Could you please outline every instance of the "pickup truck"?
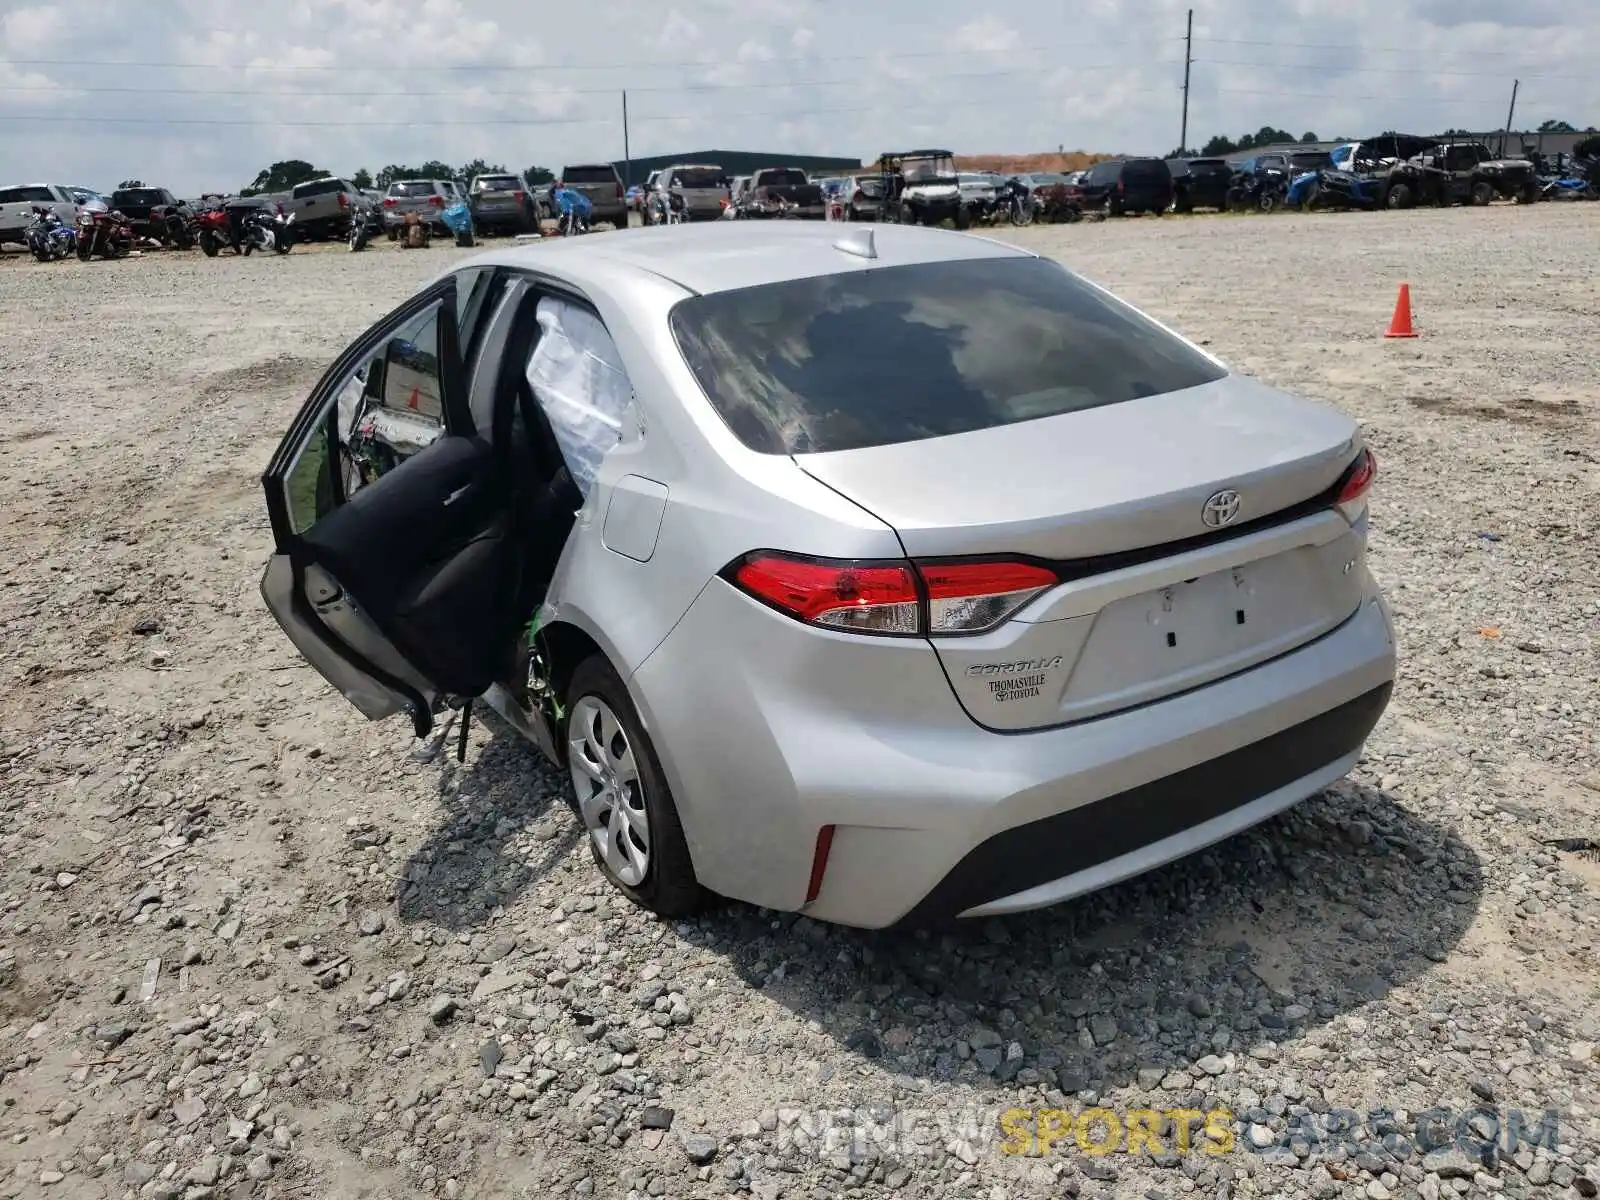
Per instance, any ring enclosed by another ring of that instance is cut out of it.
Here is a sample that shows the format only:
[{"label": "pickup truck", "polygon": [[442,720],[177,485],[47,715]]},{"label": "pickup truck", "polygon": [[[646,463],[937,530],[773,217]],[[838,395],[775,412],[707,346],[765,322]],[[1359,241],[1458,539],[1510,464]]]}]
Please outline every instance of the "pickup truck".
[{"label": "pickup truck", "polygon": [[726,178],[720,166],[708,164],[682,164],[667,168],[656,181],[657,192],[668,194],[675,193],[682,197],[685,218],[691,220],[717,219],[721,217],[723,209],[730,196]]},{"label": "pickup truck", "polygon": [[335,177],[325,177],[296,184],[284,204],[285,214],[292,213],[301,236],[309,238],[345,238],[348,234],[351,214],[362,198],[361,191],[348,181]]},{"label": "pickup truck", "polygon": [[66,225],[73,226],[76,220],[77,206],[72,191],[63,185],[34,184],[0,188],[0,245],[10,242],[25,246],[25,231],[36,219],[35,206],[51,209]]},{"label": "pickup truck", "polygon": [[811,182],[803,169],[791,167],[774,167],[755,171],[749,186],[745,215],[758,218],[776,215],[780,209],[780,201],[795,208],[794,215],[806,219],[826,219],[826,203],[820,185]]},{"label": "pickup truck", "polygon": [[591,204],[591,225],[605,220],[621,231],[629,227],[629,215],[625,197],[625,190],[620,176],[612,165],[607,163],[569,165],[565,166],[558,181],[564,187],[569,188],[585,196]]},{"label": "pickup truck", "polygon": [[149,238],[164,243],[170,242],[186,249],[193,242],[188,227],[192,214],[187,206],[168,189],[134,185],[113,191],[109,199],[111,208],[122,212],[132,225],[134,234],[137,238]]}]

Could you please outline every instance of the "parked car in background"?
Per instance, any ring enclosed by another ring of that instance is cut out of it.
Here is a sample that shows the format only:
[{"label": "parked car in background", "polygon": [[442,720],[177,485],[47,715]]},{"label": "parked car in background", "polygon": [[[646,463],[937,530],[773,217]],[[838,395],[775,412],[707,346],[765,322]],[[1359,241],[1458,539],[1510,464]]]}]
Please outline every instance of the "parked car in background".
[{"label": "parked car in background", "polygon": [[0,245],[8,242],[26,246],[26,231],[36,220],[35,206],[43,207],[51,211],[66,225],[74,227],[79,203],[74,196],[72,190],[62,185],[35,184],[0,188]]},{"label": "parked car in background", "polygon": [[851,175],[846,180],[845,214],[848,221],[879,221],[883,219],[885,198],[884,180],[881,173]]},{"label": "parked car in background", "polygon": [[622,180],[615,167],[608,163],[570,165],[563,168],[558,180],[559,186],[570,188],[584,196],[590,203],[590,224],[601,221],[609,222],[617,229],[628,229],[629,217]]},{"label": "parked car in background", "polygon": [[1221,211],[1226,208],[1230,183],[1233,177],[1233,168],[1224,158],[1207,158],[1167,160],[1167,165],[1172,177],[1172,208],[1176,213],[1189,213],[1198,207],[1215,209]]},{"label": "parked car in background", "polygon": [[194,240],[190,227],[193,211],[168,189],[139,185],[115,189],[110,198],[110,206],[123,213],[129,222],[135,238],[151,239],[185,249],[192,248]]},{"label": "parked car in background", "polygon": [[1164,160],[1145,158],[1103,161],[1091,167],[1082,184],[1084,209],[1104,210],[1110,216],[1144,213],[1159,215],[1167,210],[1173,202],[1173,182],[1171,172]]},{"label": "parked car in background", "polygon": [[457,202],[457,192],[448,180],[399,180],[391,183],[382,202],[384,228],[390,240],[396,240],[400,230],[405,224],[407,215],[414,214],[427,223],[434,233],[450,235],[442,216],[444,209]]},{"label": "parked car in background", "polygon": [[745,210],[746,216],[763,218],[789,214],[803,219],[826,219],[826,203],[820,186],[810,181],[805,170],[795,167],[771,167],[758,170],[752,175]]},{"label": "parked car in background", "polygon": [[341,178],[329,176],[295,185],[283,202],[284,212],[294,216],[297,238],[313,240],[332,238],[343,239],[347,237],[352,213],[361,195],[360,188]]},{"label": "parked car in background", "polygon": [[997,177],[986,173],[964,173],[958,174],[958,185],[962,202],[976,214],[987,213],[993,206],[997,193]]},{"label": "parked car in background", "polygon": [[514,235],[539,231],[539,216],[534,198],[521,177],[514,174],[490,174],[473,177],[468,189],[468,203],[474,226],[478,231]]},{"label": "parked car in background", "polygon": [[634,904],[672,919],[721,897],[866,928],[984,918],[1050,906],[1192,854],[1289,809],[1348,774],[1389,701],[1397,661],[1391,615],[1367,567],[1368,497],[1376,465],[1351,417],[1233,372],[1205,351],[1053,261],[996,241],[898,225],[879,229],[870,265],[827,224],[738,222],[729,228],[684,227],[670,238],[567,239],[554,247],[503,249],[461,262],[362,333],[315,386],[262,474],[273,548],[260,593],[297,650],[369,720],[404,714],[419,738],[479,697],[562,771],[577,829],[603,878]]},{"label": "parked car in background", "polygon": [[667,167],[656,180],[655,188],[658,193],[679,196],[682,201],[682,212],[686,220],[706,220],[719,218],[729,194],[726,177],[721,167],[714,164],[685,164]]}]

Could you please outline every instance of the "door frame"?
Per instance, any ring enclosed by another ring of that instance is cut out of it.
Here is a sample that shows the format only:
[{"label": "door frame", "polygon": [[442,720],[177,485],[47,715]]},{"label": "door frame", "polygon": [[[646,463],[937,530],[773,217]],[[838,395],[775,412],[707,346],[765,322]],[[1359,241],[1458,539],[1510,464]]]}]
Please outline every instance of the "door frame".
[{"label": "door frame", "polygon": [[[291,568],[288,601],[293,613],[322,646],[357,673],[362,674],[399,698],[410,712],[416,736],[425,738],[433,726],[433,704],[412,684],[379,667],[338,637],[320,618],[306,596],[306,557],[301,536],[293,530],[288,509],[286,482],[291,469],[316,433],[319,420],[337,427],[338,407],[335,391],[363,361],[368,360],[397,327],[437,304],[440,311],[435,319],[438,340],[441,416],[445,434],[472,435],[476,433],[467,403],[466,370],[459,334],[456,275],[453,271],[383,316],[340,354],[311,391],[261,476],[274,542],[274,557],[286,558]],[[337,455],[330,454],[327,466],[336,506],[348,502]],[[270,561],[262,582],[264,594],[273,575]]]}]

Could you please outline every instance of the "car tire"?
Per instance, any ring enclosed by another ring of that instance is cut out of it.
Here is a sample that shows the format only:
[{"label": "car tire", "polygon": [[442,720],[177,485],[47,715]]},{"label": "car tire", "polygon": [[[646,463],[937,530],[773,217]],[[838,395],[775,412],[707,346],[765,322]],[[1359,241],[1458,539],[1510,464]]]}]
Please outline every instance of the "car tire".
[{"label": "car tire", "polygon": [[1402,182],[1396,182],[1391,185],[1384,196],[1384,205],[1387,209],[1394,210],[1408,209],[1414,206],[1415,200],[1414,194],[1409,184]]},{"label": "car tire", "polygon": [[1494,198],[1494,190],[1492,185],[1486,181],[1480,180],[1472,185],[1470,196],[1472,206],[1488,206]]},{"label": "car tire", "polygon": [[[711,895],[698,882],[676,807],[660,763],[624,684],[608,660],[597,653],[578,665],[567,691],[564,733],[573,805],[589,841],[591,852],[602,874],[634,904],[669,919],[688,916],[706,907]],[[622,845],[613,848],[621,835],[626,835]]]}]

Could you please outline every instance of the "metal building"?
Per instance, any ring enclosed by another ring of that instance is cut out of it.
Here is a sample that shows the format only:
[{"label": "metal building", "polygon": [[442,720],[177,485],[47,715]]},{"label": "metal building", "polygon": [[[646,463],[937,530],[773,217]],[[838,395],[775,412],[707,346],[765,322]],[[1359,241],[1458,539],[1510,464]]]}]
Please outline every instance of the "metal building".
[{"label": "metal building", "polygon": [[675,154],[633,158],[631,162],[618,160],[613,164],[628,186],[643,182],[652,171],[680,164],[717,164],[729,176],[748,175],[759,169],[782,166],[797,167],[813,175],[841,174],[847,172],[859,172],[862,168],[861,159],[839,156],[816,156],[776,153],[718,150],[701,150]]}]

